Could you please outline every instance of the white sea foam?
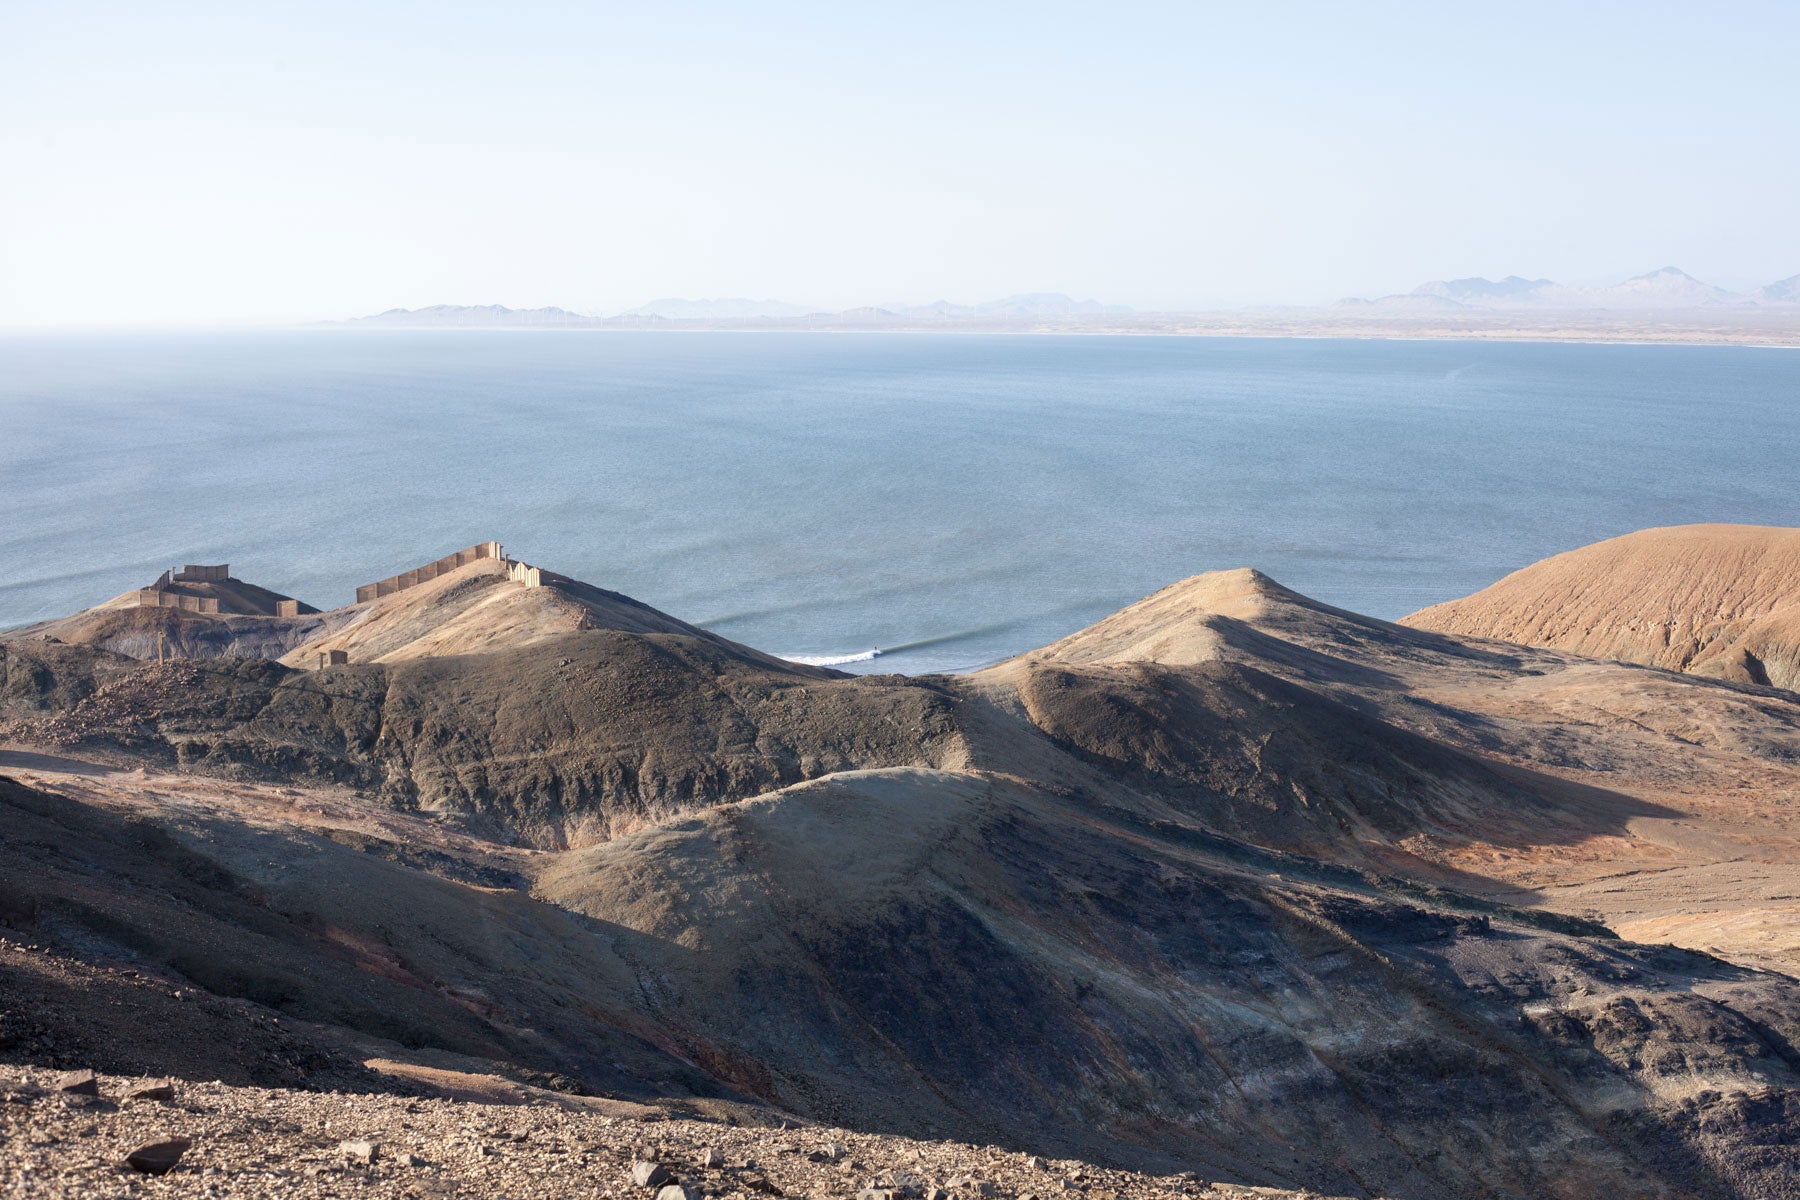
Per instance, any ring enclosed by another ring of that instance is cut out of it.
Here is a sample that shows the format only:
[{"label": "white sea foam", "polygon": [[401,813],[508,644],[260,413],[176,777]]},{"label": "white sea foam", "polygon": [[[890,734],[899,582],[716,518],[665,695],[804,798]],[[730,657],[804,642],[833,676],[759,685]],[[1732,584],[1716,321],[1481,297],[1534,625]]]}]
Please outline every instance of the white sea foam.
[{"label": "white sea foam", "polygon": [[832,666],[872,660],[880,655],[880,649],[872,649],[861,653],[835,656],[788,655],[783,657],[788,661],[804,665],[821,666]]}]

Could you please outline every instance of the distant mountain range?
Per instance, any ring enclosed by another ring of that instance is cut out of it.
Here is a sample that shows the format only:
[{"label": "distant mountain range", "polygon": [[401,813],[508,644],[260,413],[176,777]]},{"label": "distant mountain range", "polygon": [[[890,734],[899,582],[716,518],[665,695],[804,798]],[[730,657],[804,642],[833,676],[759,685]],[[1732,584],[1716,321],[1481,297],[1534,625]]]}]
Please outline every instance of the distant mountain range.
[{"label": "distant mountain range", "polygon": [[1571,287],[1546,279],[1526,279],[1515,275],[1499,280],[1471,278],[1426,282],[1410,292],[1374,298],[1341,300],[1338,306],[1417,314],[1443,313],[1461,310],[1502,310],[1513,309],[1591,311],[1617,310],[1664,311],[1702,309],[1800,306],[1800,274],[1745,293],[1733,292],[1699,280],[1672,265],[1605,287]]},{"label": "distant mountain range", "polygon": [[[340,324],[394,328],[593,329],[697,328],[878,329],[962,328],[975,330],[1148,328],[1184,317],[1179,313],[1139,313],[1129,307],[1075,299],[1061,293],[1026,293],[969,305],[940,300],[927,304],[894,303],[829,311],[778,300],[662,298],[613,315],[583,314],[557,307],[515,309],[497,305],[439,305],[417,309],[397,308]],[[1584,287],[1513,275],[1497,280],[1478,277],[1430,281],[1408,292],[1370,299],[1350,298],[1322,309],[1289,309],[1336,323],[1345,317],[1392,318],[1416,326],[1419,318],[1496,313],[1579,313],[1615,321],[1603,314],[1778,312],[1800,316],[1800,274],[1745,292],[1735,292],[1704,282],[1675,267],[1665,267],[1607,287]]]}]

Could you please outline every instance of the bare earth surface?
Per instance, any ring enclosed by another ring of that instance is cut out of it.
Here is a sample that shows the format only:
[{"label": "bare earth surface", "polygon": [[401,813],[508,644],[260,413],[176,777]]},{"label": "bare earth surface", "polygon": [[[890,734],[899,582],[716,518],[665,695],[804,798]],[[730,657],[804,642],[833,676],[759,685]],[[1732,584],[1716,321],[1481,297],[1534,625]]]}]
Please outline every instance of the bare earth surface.
[{"label": "bare earth surface", "polygon": [[[1360,1197],[1800,1197],[1800,694],[1776,687],[1378,621],[1313,602],[1248,569],[1184,580],[1056,644],[966,677],[846,676],[777,660],[585,584],[527,588],[480,562],[375,603],[294,618],[101,608],[0,640],[0,1063],[14,1064],[4,1168],[47,1195],[141,1190],[644,1195],[626,1176],[633,1154],[650,1154],[705,1195],[982,1196],[1235,1194],[1252,1186]],[[1679,588],[1651,603],[1707,653],[1776,616],[1784,531],[1726,532]],[[116,1104],[119,1078],[94,1103],[41,1094],[50,1070],[176,1077],[176,1105]],[[174,1119],[193,1156],[161,1180],[118,1174],[124,1144]],[[374,1165],[344,1165],[341,1141],[381,1142]],[[141,660],[156,632],[186,656],[169,665]],[[351,663],[310,670],[325,646],[350,649]],[[857,1166],[805,1157],[836,1140]]]}]

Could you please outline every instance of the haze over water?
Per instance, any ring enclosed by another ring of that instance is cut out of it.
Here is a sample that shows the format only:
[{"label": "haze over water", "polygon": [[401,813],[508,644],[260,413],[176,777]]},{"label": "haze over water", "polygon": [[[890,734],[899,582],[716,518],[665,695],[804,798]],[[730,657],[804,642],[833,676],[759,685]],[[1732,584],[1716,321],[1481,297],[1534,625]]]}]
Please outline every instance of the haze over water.
[{"label": "haze over water", "polygon": [[1708,521],[1800,525],[1792,448],[1800,443],[1800,354],[1740,348],[1250,339],[798,334],[306,333],[38,337],[0,340],[0,627],[50,618],[144,584],[171,563],[231,562],[234,574],[328,608],[350,601],[355,586],[493,536],[514,556],[617,590],[774,654],[832,659],[884,651],[847,669],[909,672],[968,669],[1049,642],[1171,581],[1206,570],[1251,565],[1323,601],[1386,618],[1472,591],[1539,557],[1643,526]]}]

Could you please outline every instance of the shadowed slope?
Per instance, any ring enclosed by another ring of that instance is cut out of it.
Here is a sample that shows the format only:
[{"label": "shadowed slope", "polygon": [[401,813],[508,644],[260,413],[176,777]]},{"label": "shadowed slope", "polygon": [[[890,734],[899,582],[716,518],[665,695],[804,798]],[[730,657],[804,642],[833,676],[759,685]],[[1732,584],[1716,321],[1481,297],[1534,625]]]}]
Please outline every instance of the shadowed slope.
[{"label": "shadowed slope", "polygon": [[[911,769],[839,775],[559,858],[541,878],[540,896],[694,954],[636,964],[659,984],[647,999],[659,1023],[727,1078],[768,1099],[864,1127],[898,1121],[940,1136],[1077,1147],[1125,1141],[1211,1174],[1399,1197],[1665,1195],[1716,1187],[1711,1155],[1746,1149],[1733,1181],[1765,1178],[1771,1164],[1747,1151],[1759,1132],[1738,1124],[1717,1143],[1676,1131],[1690,1059],[1705,1058],[1709,1075],[1736,1091],[1765,1060],[1721,1056],[1701,1028],[1726,1021],[1782,1054],[1778,1088],[1794,1087],[1800,992],[1790,981],[1768,986],[1753,1017],[1729,1007],[1750,1002],[1753,975],[1690,956],[1546,934],[1247,871],[1010,780]],[[1609,1013],[1659,1010],[1624,1042]],[[1588,988],[1585,998],[1562,1000],[1564,986]],[[1680,998],[1657,992],[1681,975]]]},{"label": "shadowed slope", "polygon": [[964,759],[949,696],[939,689],[881,677],[856,679],[764,658],[708,637],[587,630],[483,654],[411,658],[302,671],[255,659],[137,665],[68,691],[75,703],[46,713],[42,700],[24,716],[23,736],[47,744],[111,747],[191,770],[241,777],[345,784],[374,791],[400,807],[438,810],[477,819],[487,831],[552,847],[599,837],[680,808],[741,797],[837,770],[902,764],[957,765]]}]

